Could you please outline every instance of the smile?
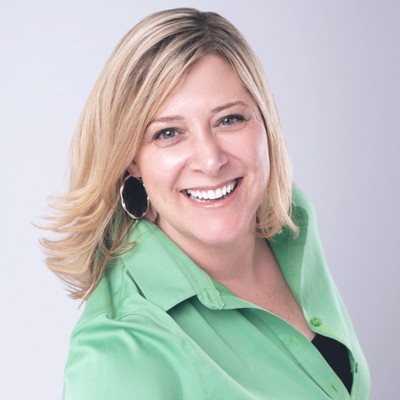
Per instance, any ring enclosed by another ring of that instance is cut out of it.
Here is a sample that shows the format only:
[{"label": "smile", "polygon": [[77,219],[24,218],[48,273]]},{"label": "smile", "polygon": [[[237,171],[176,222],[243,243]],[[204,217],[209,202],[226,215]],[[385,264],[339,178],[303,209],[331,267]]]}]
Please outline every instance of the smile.
[{"label": "smile", "polygon": [[190,199],[200,202],[220,200],[221,199],[229,197],[234,191],[238,183],[238,179],[235,180],[220,187],[215,189],[201,190],[194,190],[190,189],[184,190]]}]

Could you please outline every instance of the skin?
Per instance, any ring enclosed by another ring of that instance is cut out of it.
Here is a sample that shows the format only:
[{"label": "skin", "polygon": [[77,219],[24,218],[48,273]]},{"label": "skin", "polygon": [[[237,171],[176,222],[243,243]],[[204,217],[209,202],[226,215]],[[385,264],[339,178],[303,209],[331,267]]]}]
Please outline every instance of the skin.
[{"label": "skin", "polygon": [[[208,55],[195,63],[184,78],[182,84],[159,111],[146,130],[142,145],[128,170],[130,174],[142,178],[153,208],[158,214],[158,226],[204,270],[239,296],[281,316],[311,339],[313,335],[304,320],[301,310],[293,297],[266,241],[255,237],[256,212],[267,188],[269,173],[268,140],[266,130],[256,103],[244,87],[232,67],[218,55]],[[230,195],[217,200],[197,201],[189,196],[187,191],[206,192],[224,187],[230,183],[236,184],[235,188]]]}]

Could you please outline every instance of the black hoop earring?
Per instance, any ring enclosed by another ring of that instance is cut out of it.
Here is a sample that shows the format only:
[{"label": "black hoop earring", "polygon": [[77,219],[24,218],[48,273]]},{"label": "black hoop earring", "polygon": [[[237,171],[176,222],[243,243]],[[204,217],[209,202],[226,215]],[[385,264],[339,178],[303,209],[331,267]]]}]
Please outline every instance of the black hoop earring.
[{"label": "black hoop earring", "polygon": [[149,198],[142,182],[142,180],[131,175],[128,175],[125,179],[120,189],[121,204],[123,208],[130,217],[136,220],[144,217],[149,209]]}]

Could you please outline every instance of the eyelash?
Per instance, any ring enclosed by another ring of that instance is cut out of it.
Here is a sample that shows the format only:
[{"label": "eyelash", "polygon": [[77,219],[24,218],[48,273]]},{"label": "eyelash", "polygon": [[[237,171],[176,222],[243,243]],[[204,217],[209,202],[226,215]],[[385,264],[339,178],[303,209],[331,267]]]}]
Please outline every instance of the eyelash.
[{"label": "eyelash", "polygon": [[[153,140],[172,140],[176,138],[176,134],[179,133],[179,129],[173,127],[169,127],[161,130],[155,133],[154,137],[153,135]],[[236,123],[243,122],[245,121],[245,117],[243,115],[237,114],[231,114],[233,115],[228,115],[218,120],[216,126],[222,125],[223,126],[228,126],[232,125]],[[165,137],[161,136],[163,135],[170,132],[175,134],[174,135],[169,137]]]},{"label": "eyelash", "polygon": [[[231,125],[238,122],[242,122],[246,120],[245,119],[243,115],[237,114],[231,114],[233,115],[229,115],[222,118],[218,121],[218,126],[219,124],[226,125]],[[225,120],[225,122],[228,120],[234,120],[232,119],[236,120],[230,123],[224,123]]]},{"label": "eyelash", "polygon": [[[178,131],[178,129],[176,128],[166,128],[156,132],[157,133],[153,136],[153,140],[169,140],[173,139]],[[164,134],[170,132],[174,132],[174,136],[172,137],[162,137],[163,133]]]}]

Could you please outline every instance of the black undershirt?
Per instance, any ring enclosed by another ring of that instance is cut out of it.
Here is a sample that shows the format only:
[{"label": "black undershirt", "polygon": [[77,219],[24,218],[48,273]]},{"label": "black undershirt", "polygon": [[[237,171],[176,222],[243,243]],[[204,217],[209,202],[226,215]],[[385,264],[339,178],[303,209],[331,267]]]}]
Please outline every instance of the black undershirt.
[{"label": "black undershirt", "polygon": [[317,334],[312,341],[312,343],[318,350],[328,363],[342,381],[344,385],[350,394],[353,381],[353,377],[351,371],[348,349],[344,345],[333,339]]}]

